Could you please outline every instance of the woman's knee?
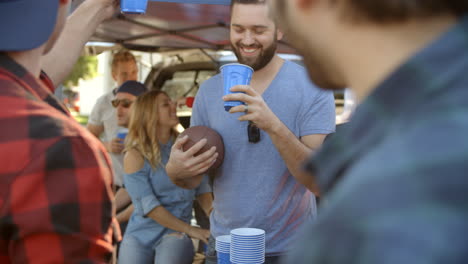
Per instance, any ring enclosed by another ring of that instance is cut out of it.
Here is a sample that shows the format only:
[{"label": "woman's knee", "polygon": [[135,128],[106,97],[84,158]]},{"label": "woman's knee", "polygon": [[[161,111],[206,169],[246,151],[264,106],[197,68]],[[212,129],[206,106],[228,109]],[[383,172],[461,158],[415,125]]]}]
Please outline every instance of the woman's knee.
[{"label": "woman's knee", "polygon": [[194,254],[194,250],[192,240],[185,234],[176,232],[164,236],[156,248],[156,256],[155,258],[156,264],[161,263],[176,264],[192,263],[193,258]]},{"label": "woman's knee", "polygon": [[193,243],[190,237],[189,237],[185,234],[177,232],[173,232],[175,233],[168,234],[163,237],[159,246],[157,247],[168,247],[175,248],[186,249],[188,248],[193,250]]},{"label": "woman's knee", "polygon": [[119,264],[134,263],[151,263],[154,257],[154,253],[152,249],[144,246],[135,239],[130,236],[125,237],[120,246],[118,261]]}]

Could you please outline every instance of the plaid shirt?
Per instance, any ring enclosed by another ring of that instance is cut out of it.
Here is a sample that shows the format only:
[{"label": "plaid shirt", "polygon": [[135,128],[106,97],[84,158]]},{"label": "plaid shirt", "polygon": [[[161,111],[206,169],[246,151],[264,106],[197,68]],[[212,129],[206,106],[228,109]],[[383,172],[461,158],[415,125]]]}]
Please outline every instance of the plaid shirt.
[{"label": "plaid shirt", "polygon": [[437,40],[416,54],[385,80],[359,107],[348,127],[333,136],[307,166],[317,177],[321,189],[325,195],[317,221],[310,225],[297,245],[292,256],[286,263],[349,264],[403,264],[443,264],[468,263],[468,17]]},{"label": "plaid shirt", "polygon": [[109,259],[113,248],[111,223],[113,219],[112,207],[111,180],[112,176],[108,157],[102,145],[90,134],[69,116],[68,112],[52,94],[51,81],[46,81],[47,87],[18,64],[4,54],[0,54],[0,225],[0,263],[106,263]]}]

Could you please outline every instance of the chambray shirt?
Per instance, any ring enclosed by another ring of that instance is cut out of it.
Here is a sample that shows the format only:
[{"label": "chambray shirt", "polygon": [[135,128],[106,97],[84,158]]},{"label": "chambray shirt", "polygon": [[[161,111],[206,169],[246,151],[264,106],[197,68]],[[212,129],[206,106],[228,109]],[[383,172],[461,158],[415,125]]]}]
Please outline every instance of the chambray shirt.
[{"label": "chambray shirt", "polygon": [[283,263],[352,264],[393,264],[397,263],[426,264],[468,263],[468,19],[466,16],[453,28],[412,57],[379,85],[357,110],[349,126],[332,137],[307,166],[316,175],[321,189],[324,194],[324,200],[316,221],[307,228],[301,240],[297,241],[294,254]]},{"label": "chambray shirt", "polygon": [[162,206],[176,217],[189,224],[192,216],[192,204],[195,197],[204,193],[212,192],[206,177],[196,189],[188,190],[179,187],[172,183],[167,174],[164,168],[168,161],[172,145],[172,141],[165,145],[160,145],[161,151],[161,165],[154,170],[146,159],[143,168],[135,173],[124,175],[124,184],[132,200],[134,207],[134,211],[131,217],[125,233],[124,237],[131,236],[145,246],[152,247],[165,235],[176,231],[164,227],[152,219],[145,216],[151,211],[158,206]]}]

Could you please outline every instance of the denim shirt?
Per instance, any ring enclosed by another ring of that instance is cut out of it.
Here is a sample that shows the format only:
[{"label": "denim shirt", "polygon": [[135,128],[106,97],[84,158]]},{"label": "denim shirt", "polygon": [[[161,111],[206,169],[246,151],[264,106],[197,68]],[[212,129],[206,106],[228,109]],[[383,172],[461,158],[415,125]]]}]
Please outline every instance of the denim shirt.
[{"label": "denim shirt", "polygon": [[303,237],[298,240],[293,254],[285,263],[369,264],[404,263],[419,264],[468,263],[468,95],[468,17],[464,17],[459,23],[404,63],[373,91],[357,109],[348,127],[333,136],[309,162],[306,167],[315,174],[324,197],[317,220],[303,232]]},{"label": "denim shirt", "polygon": [[165,170],[165,166],[168,161],[170,152],[172,145],[172,141],[165,145],[160,145],[161,151],[161,165],[156,168],[152,168],[149,162],[145,159],[143,168],[133,174],[124,174],[124,183],[134,206],[134,211],[131,217],[124,236],[132,236],[136,239],[143,245],[152,247],[165,235],[176,231],[164,227],[152,219],[145,216],[151,211],[158,206],[162,206],[176,217],[189,224],[192,216],[192,204],[195,197],[204,193],[212,192],[206,176],[200,185],[196,189],[188,190],[176,186],[169,178]]}]

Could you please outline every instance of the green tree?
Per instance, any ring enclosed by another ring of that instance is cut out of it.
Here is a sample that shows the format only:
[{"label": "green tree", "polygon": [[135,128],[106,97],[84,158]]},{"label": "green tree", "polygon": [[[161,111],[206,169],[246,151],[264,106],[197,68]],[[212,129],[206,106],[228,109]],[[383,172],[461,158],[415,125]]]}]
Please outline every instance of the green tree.
[{"label": "green tree", "polygon": [[80,79],[85,79],[83,80],[94,78],[97,74],[98,60],[96,56],[81,56],[78,60],[69,76],[67,78],[63,83],[66,88],[70,89],[70,88],[78,85]]}]

